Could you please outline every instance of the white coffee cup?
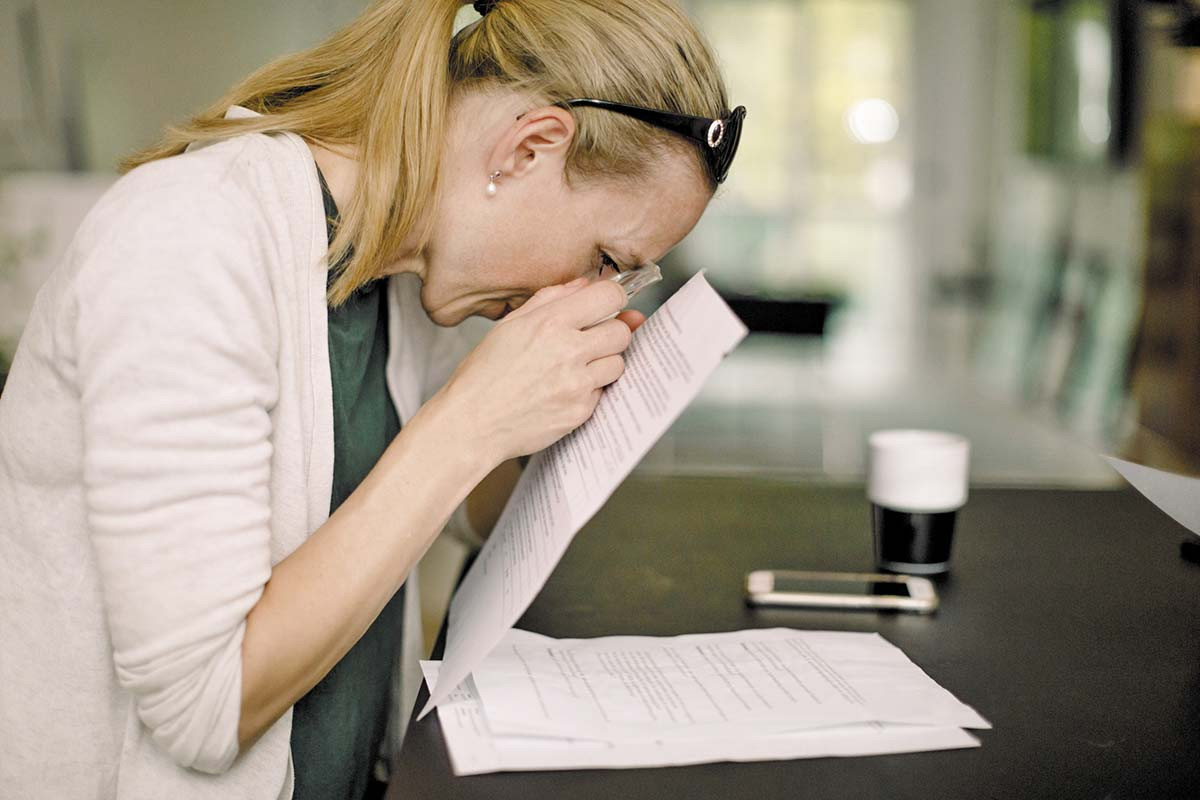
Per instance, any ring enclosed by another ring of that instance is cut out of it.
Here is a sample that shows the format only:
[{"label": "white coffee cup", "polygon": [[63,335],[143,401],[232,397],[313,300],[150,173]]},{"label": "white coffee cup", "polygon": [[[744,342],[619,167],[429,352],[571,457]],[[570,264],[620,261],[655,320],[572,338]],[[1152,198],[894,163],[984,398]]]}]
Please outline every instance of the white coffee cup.
[{"label": "white coffee cup", "polygon": [[879,568],[896,572],[928,574],[948,571],[956,513],[967,501],[970,445],[965,437],[947,432],[923,430],[884,430],[872,433],[868,440],[868,468],[867,491],[871,504],[876,561]]}]

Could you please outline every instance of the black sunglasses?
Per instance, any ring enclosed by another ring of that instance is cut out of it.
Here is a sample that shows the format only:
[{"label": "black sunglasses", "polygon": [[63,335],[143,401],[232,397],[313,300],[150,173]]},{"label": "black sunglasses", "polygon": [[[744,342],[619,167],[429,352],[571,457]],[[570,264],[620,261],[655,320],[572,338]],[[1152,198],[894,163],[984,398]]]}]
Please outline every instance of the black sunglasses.
[{"label": "black sunglasses", "polygon": [[720,184],[725,180],[738,146],[746,110],[744,106],[738,106],[723,119],[711,119],[597,99],[577,98],[563,101],[557,104],[564,107],[587,106],[622,114],[683,136],[700,144],[706,164],[715,183]]}]

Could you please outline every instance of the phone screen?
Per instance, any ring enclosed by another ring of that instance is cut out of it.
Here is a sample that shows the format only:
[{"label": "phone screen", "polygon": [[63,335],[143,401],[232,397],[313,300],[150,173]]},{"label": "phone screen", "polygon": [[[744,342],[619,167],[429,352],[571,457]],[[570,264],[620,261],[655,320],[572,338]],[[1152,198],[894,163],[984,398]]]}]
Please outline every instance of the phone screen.
[{"label": "phone screen", "polygon": [[910,597],[907,584],[902,582],[874,581],[795,579],[778,575],[775,579],[774,592],[836,594]]}]

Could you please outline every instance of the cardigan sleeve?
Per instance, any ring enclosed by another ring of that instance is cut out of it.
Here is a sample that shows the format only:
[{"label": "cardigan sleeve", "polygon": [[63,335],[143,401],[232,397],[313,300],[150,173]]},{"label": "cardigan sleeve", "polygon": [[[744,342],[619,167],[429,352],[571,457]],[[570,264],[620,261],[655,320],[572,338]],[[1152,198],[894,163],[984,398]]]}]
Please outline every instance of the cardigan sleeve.
[{"label": "cardigan sleeve", "polygon": [[107,218],[106,230],[79,254],[74,332],[75,368],[83,413],[84,487],[89,532],[98,563],[117,679],[134,697],[136,711],[157,744],[179,765],[210,773],[225,772],[236,759],[241,697],[241,647],[246,619],[269,577],[271,421],[268,410],[276,403],[278,331],[269,281],[254,233],[252,209],[241,210],[214,187],[189,186],[141,194]]}]

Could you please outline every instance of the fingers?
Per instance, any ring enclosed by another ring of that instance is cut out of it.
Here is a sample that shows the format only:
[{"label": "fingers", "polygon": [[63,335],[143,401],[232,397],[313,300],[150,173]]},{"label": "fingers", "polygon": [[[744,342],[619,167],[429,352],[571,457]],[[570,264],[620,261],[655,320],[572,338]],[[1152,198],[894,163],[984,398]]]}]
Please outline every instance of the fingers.
[{"label": "fingers", "polygon": [[646,320],[645,314],[636,310],[628,310],[620,313],[616,318],[626,324],[631,331],[636,331]]},{"label": "fingers", "polygon": [[622,352],[628,348],[632,338],[632,334],[628,326],[622,321],[615,319],[594,326],[578,334],[581,345],[581,353],[586,361],[590,361]]},{"label": "fingers", "polygon": [[589,280],[585,277],[581,277],[567,283],[545,287],[537,291],[522,305],[506,316],[510,319],[520,317],[548,304],[580,290],[588,284]]},{"label": "fingers", "polygon": [[592,391],[587,399],[587,408],[589,409],[586,416],[580,422],[581,425],[594,414],[595,409],[603,395],[603,387],[599,386]]},{"label": "fingers", "polygon": [[625,369],[625,362],[622,355],[610,355],[590,362],[587,368],[594,386],[598,388],[606,386],[614,382],[621,377]]},{"label": "fingers", "polygon": [[614,315],[625,307],[627,298],[623,289],[612,281],[597,281],[547,302],[552,304],[553,313],[568,325],[578,330],[585,329],[606,318]]}]

